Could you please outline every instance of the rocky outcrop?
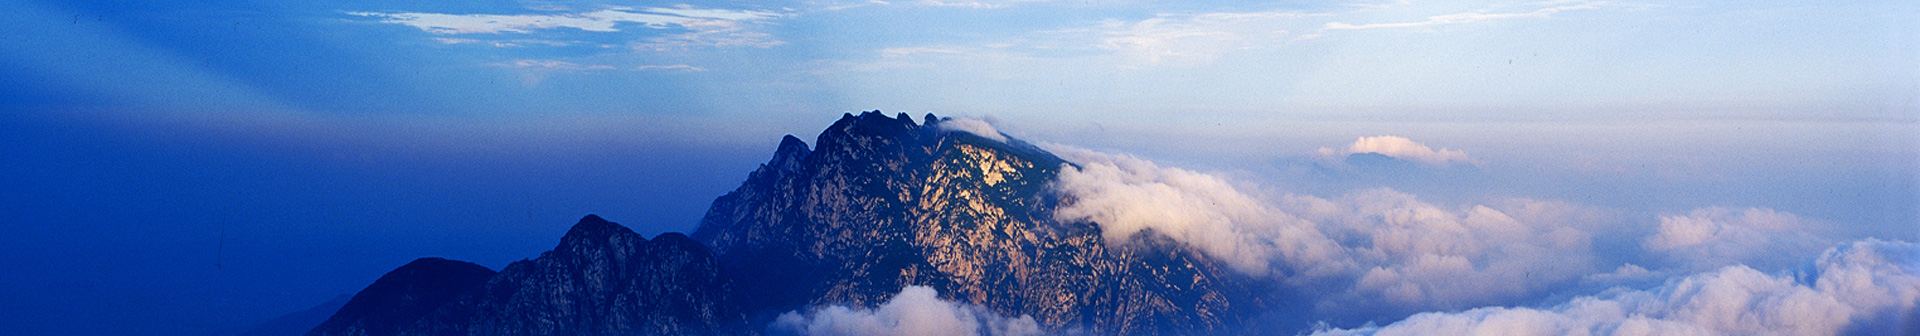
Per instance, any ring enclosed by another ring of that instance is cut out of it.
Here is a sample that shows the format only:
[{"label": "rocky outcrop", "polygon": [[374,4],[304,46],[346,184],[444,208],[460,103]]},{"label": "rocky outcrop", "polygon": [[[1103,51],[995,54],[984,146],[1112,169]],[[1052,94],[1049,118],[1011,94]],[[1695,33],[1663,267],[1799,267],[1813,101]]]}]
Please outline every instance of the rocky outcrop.
[{"label": "rocky outcrop", "polygon": [[819,146],[809,151],[787,139],[773,160],[750,175],[749,181],[716,201],[693,237],[710,245],[744,297],[756,298],[747,310],[767,314],[819,304],[873,305],[910,285],[931,286],[952,300],[978,304],[1008,315],[1029,314],[1046,326],[1082,328],[1101,334],[1220,330],[1263,304],[1247,294],[1256,290],[1217,263],[1152,234],[1139,236],[1137,244],[1107,245],[1093,223],[1054,221],[1053,211],[1060,197],[1046,188],[1065,161],[1020,139],[1001,141],[940,127],[942,120],[930,114],[922,125],[903,115],[895,117],[870,112],[844,116],[815,139]]}]

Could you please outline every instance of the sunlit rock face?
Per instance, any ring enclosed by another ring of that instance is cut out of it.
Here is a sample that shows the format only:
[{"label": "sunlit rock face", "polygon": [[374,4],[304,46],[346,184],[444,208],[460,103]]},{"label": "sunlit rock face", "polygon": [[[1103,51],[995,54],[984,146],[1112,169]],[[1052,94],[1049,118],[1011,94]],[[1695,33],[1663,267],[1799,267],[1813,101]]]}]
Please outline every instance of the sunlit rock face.
[{"label": "sunlit rock face", "polygon": [[1140,235],[1130,244],[1107,245],[1093,223],[1056,221],[1052,211],[1061,200],[1046,188],[1065,161],[1018,139],[1001,141],[974,133],[944,130],[932,114],[921,125],[906,116],[893,117],[868,112],[845,116],[819,135],[812,151],[794,137],[786,137],[771,161],[752,173],[744,184],[716,201],[693,237],[711,247],[754,320],[765,320],[773,314],[820,304],[870,305],[882,302],[909,285],[930,286],[952,300],[980,305],[1010,316],[1025,314],[1052,328],[1077,328],[1101,334],[1222,330],[1264,306],[1251,283],[1212,260],[1191,252],[1156,234]]}]

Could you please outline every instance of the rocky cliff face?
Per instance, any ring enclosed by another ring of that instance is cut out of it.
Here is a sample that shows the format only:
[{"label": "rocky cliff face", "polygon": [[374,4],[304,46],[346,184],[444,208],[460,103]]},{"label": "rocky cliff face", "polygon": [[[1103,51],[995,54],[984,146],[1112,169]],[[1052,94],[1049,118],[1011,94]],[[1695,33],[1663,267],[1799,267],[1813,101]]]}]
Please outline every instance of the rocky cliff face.
[{"label": "rocky cliff face", "polygon": [[1008,315],[1029,314],[1047,326],[1086,328],[1097,333],[1219,330],[1263,304],[1246,294],[1255,291],[1220,265],[1150,233],[1125,246],[1106,245],[1094,224],[1055,221],[1052,212],[1060,197],[1046,188],[1065,161],[1018,139],[999,141],[964,132],[942,130],[942,120],[929,114],[921,125],[904,115],[895,117],[869,112],[844,117],[817,137],[818,147],[809,151],[797,138],[787,137],[772,160],[750,175],[747,183],[716,201],[694,236],[714,248],[724,271],[745,297],[757,298],[748,310],[766,313],[818,304],[872,305],[911,285],[931,286],[953,300],[982,305]]},{"label": "rocky cliff face", "polygon": [[[460,286],[418,286],[395,290],[374,291],[381,281],[363,291],[328,322],[313,330],[309,335],[689,335],[742,333],[746,323],[728,294],[727,286],[707,249],[682,234],[665,233],[649,240],[626,228],[590,215],[574,226],[554,249],[535,259],[515,262],[496,274],[488,270],[478,281],[459,282]],[[452,291],[459,293],[450,299],[434,300],[435,304],[387,305],[387,301]],[[371,314],[347,314],[351,310],[379,310]],[[358,299],[363,296],[376,299],[364,302]],[[438,270],[424,270],[412,273],[432,273]]]},{"label": "rocky cliff face", "polygon": [[1260,290],[1219,264],[1150,231],[1125,244],[1107,244],[1093,223],[1056,221],[1052,211],[1063,199],[1047,187],[1065,161],[1029,143],[946,129],[945,121],[929,114],[922,125],[907,117],[868,113],[844,116],[817,137],[815,149],[793,136],[785,137],[771,160],[757,170],[737,189],[717,199],[692,238],[671,232],[648,240],[623,227],[592,216],[582,219],[553,250],[533,260],[519,261],[494,274],[469,263],[459,267],[410,264],[375,282],[312,335],[567,335],[759,333],[778,314],[824,304],[872,306],[913,285],[932,287],[948,300],[976,304],[1006,316],[1029,315],[1048,328],[1085,330],[1095,334],[1142,334],[1222,331],[1265,307]]}]

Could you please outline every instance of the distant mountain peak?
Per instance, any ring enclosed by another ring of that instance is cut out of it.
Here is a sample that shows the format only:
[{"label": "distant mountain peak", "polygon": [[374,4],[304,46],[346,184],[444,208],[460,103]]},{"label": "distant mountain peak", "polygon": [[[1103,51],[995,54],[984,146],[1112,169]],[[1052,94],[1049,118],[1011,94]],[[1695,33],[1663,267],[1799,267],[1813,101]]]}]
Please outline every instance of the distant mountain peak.
[{"label": "distant mountain peak", "polygon": [[568,251],[604,245],[615,239],[631,238],[639,238],[638,234],[625,227],[609,221],[596,215],[590,214],[583,217],[567,231],[556,248],[557,251]]},{"label": "distant mountain peak", "polygon": [[434,257],[417,259],[387,273],[355,295],[316,330],[356,330],[363,336],[398,335],[413,323],[445,305],[454,302],[461,296],[482,285],[497,272],[476,264]]},{"label": "distant mountain peak", "polygon": [[395,270],[362,291],[327,322],[312,330],[309,335],[687,335],[740,334],[749,329],[726,290],[729,282],[720,277],[711,255],[703,245],[680,233],[663,233],[649,240],[616,223],[589,214],[573,226],[555,249],[534,259],[514,262],[497,273],[470,263],[427,257]]}]

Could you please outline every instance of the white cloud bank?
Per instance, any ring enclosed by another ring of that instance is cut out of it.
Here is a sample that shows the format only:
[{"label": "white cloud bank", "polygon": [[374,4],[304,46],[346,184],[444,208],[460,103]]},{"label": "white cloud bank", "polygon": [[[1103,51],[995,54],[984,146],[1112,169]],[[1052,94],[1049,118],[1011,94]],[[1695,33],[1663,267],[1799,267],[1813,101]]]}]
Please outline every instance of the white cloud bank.
[{"label": "white cloud bank", "polygon": [[807,313],[791,312],[780,315],[769,329],[771,333],[816,336],[915,335],[936,336],[1013,336],[1042,335],[1043,331],[1035,320],[1027,315],[1011,318],[996,314],[981,306],[940,300],[936,291],[925,286],[909,286],[880,306],[871,309],[834,306],[819,308]]},{"label": "white cloud bank", "polygon": [[1063,166],[1053,188],[1068,197],[1056,212],[1056,220],[1095,222],[1110,243],[1126,242],[1134,235],[1149,231],[1166,235],[1241,272],[1261,275],[1277,269],[1287,282],[1324,294],[1322,309],[1344,311],[1378,311],[1382,309],[1410,312],[1438,308],[1462,308],[1496,303],[1538,293],[1554,285],[1574,282],[1596,270],[1590,232],[1582,227],[1581,209],[1568,204],[1517,199],[1500,207],[1481,205],[1455,209],[1425,203],[1408,194],[1386,189],[1360,191],[1332,200],[1292,194],[1279,201],[1252,196],[1218,176],[1174,167],[1164,167],[1142,159],[1049,144],[1047,149],[1078,165]]},{"label": "white cloud bank", "polygon": [[1436,149],[1404,137],[1388,135],[1381,136],[1369,136],[1357,138],[1354,142],[1344,149],[1338,149],[1323,147],[1317,151],[1322,158],[1337,159],[1353,154],[1372,153],[1432,166],[1444,166],[1456,164],[1475,164],[1475,160],[1469,157],[1466,152],[1455,149]]},{"label": "white cloud bank", "polygon": [[1052,187],[1068,196],[1069,201],[1056,210],[1056,219],[1067,221],[1089,221],[1100,225],[1103,236],[1110,243],[1124,242],[1139,232],[1150,230],[1172,237],[1243,272],[1261,274],[1272,268],[1271,261],[1283,261],[1287,264],[1324,269],[1347,264],[1339,258],[1338,247],[1312,224],[1274,208],[1242,192],[1225,180],[1211,175],[1174,167],[1163,167],[1149,161],[1126,155],[1116,155],[1057,145],[1046,145],[1048,150],[1080,166],[1064,166]]},{"label": "white cloud bank", "polygon": [[1412,195],[1388,189],[1361,190],[1330,201],[1307,196],[1292,196],[1293,209],[1321,225],[1343,244],[1346,252],[1366,266],[1350,276],[1351,288],[1347,294],[1329,299],[1323,308],[1340,311],[1413,311],[1417,309],[1453,309],[1505,302],[1541,294],[1549,289],[1574,282],[1598,270],[1593,243],[1593,224],[1585,215],[1588,210],[1571,204],[1521,199],[1494,205],[1474,205],[1461,208],[1443,207],[1420,200]]},{"label": "white cloud bank", "polygon": [[[1158,232],[1246,274],[1271,274],[1288,285],[1314,294],[1317,315],[1336,319],[1396,317],[1423,311],[1452,310],[1527,302],[1576,290],[1589,290],[1736,265],[1776,270],[1767,260],[1800,262],[1820,251],[1819,240],[1796,215],[1769,209],[1704,208],[1638,225],[1618,222],[1608,211],[1565,202],[1517,199],[1457,207],[1433,204],[1406,193],[1384,188],[1354,191],[1335,198],[1295,195],[1260,197],[1217,175],[1158,164],[1135,157],[1050,144],[1042,146],[1074,164],[1063,166],[1051,188],[1065,196],[1055,219],[1096,223],[1108,243],[1124,243],[1142,232]],[[1598,237],[1607,237],[1622,250],[1600,251]],[[1378,149],[1363,142],[1356,148]]]},{"label": "white cloud bank", "polygon": [[1423,313],[1383,327],[1319,331],[1316,335],[1576,335],[1599,334],[1628,335],[1822,335],[1851,334],[1910,335],[1920,331],[1920,315],[1916,315],[1915,306],[1920,303],[1920,244],[1868,240],[1850,243],[1829,250],[1816,259],[1814,273],[1806,276],[1770,275],[1746,266],[1732,266],[1675,280],[1651,290],[1618,290],[1598,295],[1581,297],[1550,308],[1491,307],[1455,313]]},{"label": "white cloud bank", "polygon": [[1801,218],[1792,214],[1764,208],[1732,209],[1715,207],[1694,210],[1684,215],[1662,215],[1656,232],[1642,241],[1643,248],[1664,255],[1671,261],[1699,269],[1738,264],[1778,266],[1782,263],[1796,262],[1792,259],[1783,260],[1766,258],[1785,256],[1796,258],[1819,250],[1828,243],[1806,233],[1809,228]]}]

